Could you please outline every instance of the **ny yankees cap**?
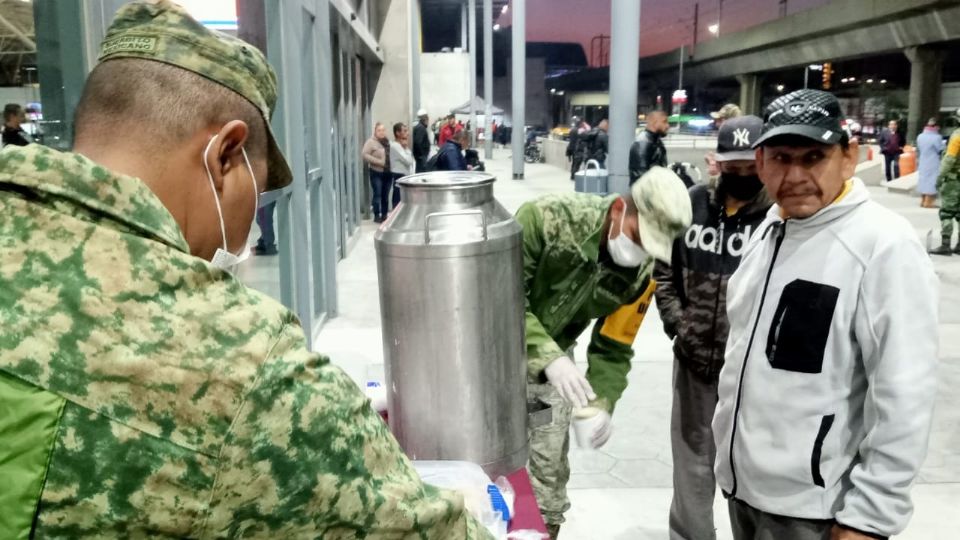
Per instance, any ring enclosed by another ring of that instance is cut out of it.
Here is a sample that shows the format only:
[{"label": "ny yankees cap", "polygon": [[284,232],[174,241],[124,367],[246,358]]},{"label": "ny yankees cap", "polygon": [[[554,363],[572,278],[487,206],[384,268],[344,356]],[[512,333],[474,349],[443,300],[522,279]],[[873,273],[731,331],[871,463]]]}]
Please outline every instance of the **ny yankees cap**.
[{"label": "ny yankees cap", "polygon": [[841,125],[842,114],[838,100],[830,93],[818,90],[805,89],[793,92],[779,98],[769,105],[765,112],[763,132],[760,138],[753,143],[754,147],[762,146],[775,137],[786,135],[801,136],[822,144],[834,145],[839,143],[845,133]]},{"label": "ny yankees cap", "polygon": [[763,121],[757,116],[750,115],[730,118],[721,126],[718,136],[717,151],[714,158],[718,161],[747,160],[755,160],[755,152],[752,144],[760,138],[763,127]]}]

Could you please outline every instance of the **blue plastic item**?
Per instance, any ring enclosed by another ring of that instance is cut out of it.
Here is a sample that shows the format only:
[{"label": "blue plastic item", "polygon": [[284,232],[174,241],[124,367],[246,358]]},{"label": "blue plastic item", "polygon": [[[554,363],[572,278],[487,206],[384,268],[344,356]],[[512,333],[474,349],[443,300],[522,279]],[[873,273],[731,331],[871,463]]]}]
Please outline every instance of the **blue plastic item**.
[{"label": "blue plastic item", "polygon": [[497,486],[493,484],[489,484],[487,487],[487,491],[490,497],[492,507],[495,512],[501,513],[504,522],[509,524],[511,517],[509,508],[502,494]]}]

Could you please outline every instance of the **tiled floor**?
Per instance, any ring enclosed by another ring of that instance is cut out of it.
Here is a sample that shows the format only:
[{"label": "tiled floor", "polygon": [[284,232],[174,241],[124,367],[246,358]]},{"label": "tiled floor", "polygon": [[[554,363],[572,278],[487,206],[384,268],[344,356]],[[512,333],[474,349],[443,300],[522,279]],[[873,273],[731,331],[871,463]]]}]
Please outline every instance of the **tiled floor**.
[{"label": "tiled floor", "polygon": [[[671,459],[669,437],[672,354],[655,309],[650,311],[635,343],[636,357],[629,377],[630,383],[614,415],[615,435],[601,451],[571,450],[572,476],[569,484],[572,507],[560,537],[564,540],[597,539],[626,540],[665,539],[671,492]],[[960,537],[960,370],[960,257],[935,261],[942,281],[940,386],[929,455],[913,493],[917,510],[906,532],[899,539],[947,539]],[[340,314],[323,328],[316,347],[360,382],[382,371],[379,307],[372,223],[365,222],[358,245],[338,267]],[[527,165],[527,180],[520,182],[512,181],[506,151],[498,151],[487,167],[501,179],[494,187],[498,200],[511,211],[527,200],[546,193],[573,189],[564,172],[546,165]],[[910,219],[921,237],[938,226],[936,211],[919,209],[918,200],[873,189],[875,198]],[[270,277],[277,274],[269,262],[256,261],[243,271],[259,285],[270,291]],[[714,508],[720,539],[731,539],[724,502],[719,498]],[[579,359],[585,358],[585,341],[576,353]]]}]

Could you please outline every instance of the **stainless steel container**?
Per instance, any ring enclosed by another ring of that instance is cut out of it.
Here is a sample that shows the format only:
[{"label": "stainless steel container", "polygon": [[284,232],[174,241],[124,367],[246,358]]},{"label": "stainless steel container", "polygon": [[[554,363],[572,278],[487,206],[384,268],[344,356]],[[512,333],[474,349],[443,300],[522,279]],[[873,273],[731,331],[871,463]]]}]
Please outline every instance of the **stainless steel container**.
[{"label": "stainless steel container", "polygon": [[524,466],[527,459],[526,367],[521,227],[493,197],[494,176],[477,172],[437,172],[409,176],[399,181],[403,202],[379,229],[375,237],[377,256],[390,428],[409,457],[416,460],[449,459],[476,462],[491,476],[507,474]]}]

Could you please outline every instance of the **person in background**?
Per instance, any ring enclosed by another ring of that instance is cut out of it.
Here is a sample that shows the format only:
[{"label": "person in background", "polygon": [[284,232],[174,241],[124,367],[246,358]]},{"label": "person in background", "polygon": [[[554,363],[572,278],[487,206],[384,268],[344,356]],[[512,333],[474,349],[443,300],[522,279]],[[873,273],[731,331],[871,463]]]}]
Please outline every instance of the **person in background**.
[{"label": "person in background", "polygon": [[274,256],[278,254],[275,238],[274,217],[276,202],[274,201],[257,209],[256,219],[261,235],[253,249],[256,256]]},{"label": "person in background", "polygon": [[727,307],[730,329],[718,387],[718,403],[712,427],[717,450],[716,479],[727,498],[734,540],[872,540],[901,534],[913,511],[910,492],[926,455],[937,388],[939,281],[911,223],[870,198],[870,190],[854,175],[860,153],[841,126],[841,106],[835,95],[817,90],[799,90],[776,99],[766,110],[763,135],[755,142],[758,174],[775,203],[743,253],[741,263],[728,284]]},{"label": "person in background", "polygon": [[396,123],[393,127],[394,140],[390,144],[390,170],[392,174],[392,208],[395,208],[400,203],[401,197],[400,190],[396,182],[402,177],[414,174],[415,160],[409,147],[410,143],[409,131],[406,125],[402,123]]},{"label": "person in background", "polygon": [[28,134],[22,129],[21,125],[25,119],[23,108],[17,104],[7,104],[4,108],[3,114],[4,124],[2,135],[2,140],[3,146],[11,145],[20,146],[26,146],[32,142]]},{"label": "person in background", "polygon": [[[597,417],[590,444],[594,449],[605,445],[612,433],[611,415],[627,384],[627,377],[634,354],[633,344],[656,285],[651,276],[655,259],[669,261],[673,240],[689,226],[691,218],[690,198],[681,180],[668,169],[655,168],[632,186],[629,194],[604,197],[579,193],[545,196],[522,205],[515,215],[523,230],[523,271],[526,299],[526,339],[528,371],[528,394],[553,406],[553,422],[530,430],[530,456],[528,466],[537,500],[551,537],[556,540],[569,504],[566,486],[570,473],[568,457],[570,421],[576,407],[578,417]],[[579,336],[593,324],[587,355],[588,370],[586,376],[577,368],[570,354]]]},{"label": "person in background", "polygon": [[[939,215],[941,226],[942,243],[938,248],[931,250],[930,254],[943,255],[960,254],[960,242],[955,250],[951,250],[952,239],[955,221],[960,220],[960,128],[956,128],[951,136],[944,151],[936,186],[940,194],[941,204]],[[956,118],[960,121],[960,109],[956,109]]]},{"label": "person in background", "polygon": [[580,168],[583,163],[583,159],[584,155],[580,147],[583,143],[583,138],[584,134],[590,131],[590,126],[583,120],[578,121],[574,118],[569,135],[568,144],[566,150],[566,155],[571,162],[571,168],[570,179],[575,180],[575,174]]},{"label": "person in background", "polygon": [[[711,118],[713,119],[716,127],[719,131],[725,121],[743,115],[740,107],[732,103],[728,103],[716,111],[710,113]],[[719,166],[715,158],[715,153],[712,150],[705,155],[705,160],[707,167],[709,177],[714,177],[719,176],[720,172]]]},{"label": "person in background", "polygon": [[390,155],[390,143],[386,135],[385,125],[377,121],[374,128],[374,133],[371,138],[366,141],[362,149],[362,157],[369,167],[369,172],[372,189],[372,210],[375,223],[383,223],[389,210],[388,199],[392,182],[392,176],[389,159]]},{"label": "person in background", "polygon": [[918,160],[918,182],[917,189],[922,198],[920,207],[927,208],[934,208],[937,196],[937,180],[939,173],[941,156],[946,146],[944,141],[940,134],[936,118],[930,118],[923,132],[917,137],[916,148]]},{"label": "person in background", "polygon": [[594,159],[600,164],[600,168],[603,169],[606,167],[606,160],[608,152],[609,141],[608,132],[608,121],[605,117],[597,126],[595,135],[592,138],[592,144],[590,148],[590,159]]},{"label": "person in background", "polygon": [[439,155],[436,158],[436,170],[441,171],[465,171],[470,169],[466,162],[463,150],[469,147],[469,133],[463,129],[455,132],[439,151]]},{"label": "person in background", "polygon": [[258,48],[203,26],[172,0],[125,3],[106,32],[96,66],[88,75],[75,112],[74,153],[37,145],[5,148],[0,155],[0,318],[3,322],[0,361],[0,538],[244,538],[493,539],[465,508],[463,496],[425,485],[381,418],[352,379],[325,356],[310,351],[297,316],[272,298],[244,285],[229,271],[249,253],[247,241],[261,192],[289,186],[292,174],[269,127],[277,96],[277,78]]},{"label": "person in background", "polygon": [[630,182],[634,182],[654,166],[667,167],[667,152],[663,140],[669,129],[668,116],[664,111],[656,110],[647,115],[647,122],[646,129],[641,133],[639,138],[632,144],[629,156],[629,166]]},{"label": "person in background", "polygon": [[891,120],[886,128],[879,134],[878,142],[885,161],[885,175],[888,182],[900,177],[899,158],[903,151],[904,145],[904,140],[902,136],[898,131],[898,124],[896,120]]},{"label": "person in background", "polygon": [[418,121],[413,130],[413,136],[412,153],[416,163],[415,173],[426,172],[426,163],[429,157],[431,146],[429,132],[429,118],[426,110],[421,108],[417,113]]},{"label": "person in background", "polygon": [[693,225],[674,243],[671,262],[657,262],[654,271],[657,286],[655,297],[664,329],[673,342],[674,353],[671,440],[673,459],[673,498],[669,515],[670,538],[674,540],[716,540],[713,512],[716,484],[713,470],[716,452],[711,426],[718,398],[717,385],[724,358],[729,323],[726,314],[726,293],[728,280],[737,268],[742,254],[772,204],[757,175],[755,152],[750,145],[760,137],[763,121],[754,115],[731,118],[719,128],[715,157],[722,172],[708,184],[695,185],[689,192],[693,211]]},{"label": "person in background", "polygon": [[456,131],[456,120],[454,114],[449,114],[445,119],[441,127],[437,140],[438,147],[442,148],[446,143],[453,136]]}]

